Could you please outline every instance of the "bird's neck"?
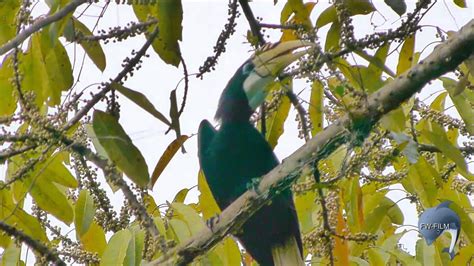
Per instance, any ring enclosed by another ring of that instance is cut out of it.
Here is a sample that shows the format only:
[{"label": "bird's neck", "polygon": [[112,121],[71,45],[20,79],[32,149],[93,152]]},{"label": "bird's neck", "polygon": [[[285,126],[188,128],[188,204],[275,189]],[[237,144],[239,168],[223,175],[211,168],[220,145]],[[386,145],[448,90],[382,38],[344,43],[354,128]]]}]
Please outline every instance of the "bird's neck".
[{"label": "bird's neck", "polygon": [[250,117],[253,111],[250,107],[246,98],[238,98],[236,99],[228,99],[225,101],[221,102],[221,106],[219,108],[219,117],[222,121],[222,123],[242,123],[249,122]]}]

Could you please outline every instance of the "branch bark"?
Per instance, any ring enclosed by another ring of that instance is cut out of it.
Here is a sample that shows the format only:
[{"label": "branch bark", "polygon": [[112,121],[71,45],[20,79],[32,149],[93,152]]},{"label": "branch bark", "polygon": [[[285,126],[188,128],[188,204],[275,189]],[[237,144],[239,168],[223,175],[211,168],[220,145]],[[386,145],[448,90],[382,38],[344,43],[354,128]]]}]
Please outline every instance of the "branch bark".
[{"label": "branch bark", "polygon": [[385,114],[395,109],[403,102],[422,89],[425,84],[441,75],[453,70],[474,52],[474,20],[470,20],[455,36],[446,42],[436,47],[432,54],[376,92],[369,96],[367,105],[356,111],[341,118],[321,132],[287,158],[279,165],[263,177],[255,189],[246,192],[221,213],[219,221],[214,224],[212,231],[206,228],[184,243],[173,249],[156,260],[151,262],[151,265],[183,265],[189,263],[196,257],[203,254],[224,238],[228,234],[237,231],[247,219],[266,203],[278,192],[288,187],[297,179],[299,171],[305,166],[317,160],[325,158],[340,146],[352,140],[356,131],[353,126],[362,122],[371,127]]},{"label": "branch bark", "polygon": [[20,33],[14,38],[9,41],[4,45],[0,49],[0,56],[6,53],[12,49],[20,44],[34,33],[40,30],[46,26],[65,17],[67,15],[75,10],[79,6],[88,0],[74,0],[68,4],[63,8],[57,12],[52,15],[48,16],[45,18],[39,20],[34,23],[28,28],[24,30]]},{"label": "branch bark", "polygon": [[6,235],[11,236],[27,245],[42,256],[48,261],[53,263],[54,265],[63,266],[67,264],[59,258],[57,253],[40,242],[32,238],[15,227],[0,221],[0,231],[3,231]]}]

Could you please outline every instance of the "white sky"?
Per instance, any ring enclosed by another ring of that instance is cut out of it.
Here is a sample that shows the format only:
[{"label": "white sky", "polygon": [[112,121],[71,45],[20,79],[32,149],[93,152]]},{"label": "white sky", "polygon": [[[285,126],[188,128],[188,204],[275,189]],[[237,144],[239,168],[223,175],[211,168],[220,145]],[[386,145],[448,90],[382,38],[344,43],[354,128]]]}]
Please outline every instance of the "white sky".
[{"label": "white sky", "polygon": [[[220,58],[215,71],[205,74],[203,81],[190,76],[188,100],[183,114],[180,120],[182,133],[188,135],[195,134],[202,119],[213,120],[219,96],[225,85],[234,72],[250,54],[251,47],[246,42],[245,34],[248,29],[248,24],[243,13],[237,20],[236,33],[229,39],[226,51]],[[227,1],[183,1],[183,40],[181,44],[181,50],[188,67],[189,73],[195,73],[207,57],[213,54],[213,47],[227,19]],[[121,115],[120,122],[144,156],[151,174],[156,163],[167,146],[175,137],[174,131],[164,135],[168,127],[123,97],[121,97]],[[159,111],[168,116],[170,91],[175,88],[182,77],[182,70],[165,64],[150,50],[151,58],[145,58],[141,69],[128,79],[125,85],[146,95]],[[197,156],[197,138],[193,137],[186,142],[186,155],[178,152],[162,174],[151,193],[159,204],[171,200],[181,188],[189,188],[197,184],[197,173],[199,168]],[[130,55],[131,49],[138,50],[145,41],[141,35],[116,44],[110,43],[103,47],[107,57],[107,69],[101,74],[86,55],[85,64],[77,89],[82,89],[92,83],[102,82],[115,77],[121,69],[122,60]],[[452,0],[438,0],[437,4],[422,21],[422,25],[436,25],[445,30],[457,30],[474,16],[473,2],[467,0],[469,8],[461,9],[453,5]],[[285,132],[280,139],[275,151],[281,161],[304,143],[297,137],[295,112],[292,110],[285,126]],[[129,6],[111,4],[96,29],[106,29],[137,20]],[[275,7],[272,1],[255,1],[250,4],[255,15],[263,18],[263,22],[278,24],[281,10],[285,1],[280,1]],[[374,5],[388,21],[384,24],[381,14],[373,14],[373,21],[383,29],[394,27],[391,23],[399,17],[380,0],[373,0]],[[435,28],[425,28],[422,33],[417,33],[416,50],[419,51],[429,43],[435,40]],[[91,28],[94,24],[103,4],[102,0],[87,10],[81,20]],[[373,31],[373,27],[368,23],[367,16],[354,17],[356,33],[358,37]],[[413,207],[406,200],[400,202],[400,206],[405,213],[405,224],[417,225],[417,216]],[[413,232],[401,240],[409,251],[413,252],[417,233]],[[313,23],[328,4],[328,0],[320,0],[312,12]],[[301,97],[306,97],[309,93],[308,85],[303,82],[295,82],[294,88],[297,93],[304,90]],[[428,95],[443,88],[436,82],[431,86],[423,90],[422,95]],[[83,52],[78,45],[75,69],[76,78],[83,56]],[[388,59],[388,66],[395,71],[398,57],[398,52]],[[280,33],[276,30],[266,30],[273,41],[278,40]],[[323,45],[329,25],[322,29],[318,35]],[[121,193],[117,192],[114,196],[114,201],[118,206],[122,206]],[[188,195],[188,200],[193,201],[197,199],[198,192],[196,188]],[[404,197],[404,193],[389,192],[390,197],[394,200]],[[35,9],[35,14],[45,13],[45,7],[39,4]],[[407,0],[408,11],[413,11],[415,0]],[[181,82],[178,91],[178,105],[180,102],[184,84]],[[66,46],[72,61],[74,44]],[[423,53],[421,58],[426,57],[435,46],[431,45]],[[4,179],[5,166],[0,165],[0,179]],[[86,95],[95,90],[95,86],[88,89]],[[391,51],[396,46],[392,44]],[[363,60],[359,64],[366,64]]]}]

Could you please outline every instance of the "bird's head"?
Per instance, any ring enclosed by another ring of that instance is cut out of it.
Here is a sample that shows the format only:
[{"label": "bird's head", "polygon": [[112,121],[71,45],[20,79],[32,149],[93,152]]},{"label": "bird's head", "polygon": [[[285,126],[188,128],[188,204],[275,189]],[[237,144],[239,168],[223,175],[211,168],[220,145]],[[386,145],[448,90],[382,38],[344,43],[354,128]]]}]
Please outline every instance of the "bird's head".
[{"label": "bird's head", "polygon": [[285,68],[308,52],[306,48],[300,51],[297,49],[310,47],[314,44],[296,39],[295,41],[282,42],[271,44],[267,44],[258,49],[254,54],[239,67],[228,83],[221,96],[215,118],[218,120],[226,121],[239,120],[248,121],[251,115],[264,101],[268,92],[268,85],[278,77]]}]

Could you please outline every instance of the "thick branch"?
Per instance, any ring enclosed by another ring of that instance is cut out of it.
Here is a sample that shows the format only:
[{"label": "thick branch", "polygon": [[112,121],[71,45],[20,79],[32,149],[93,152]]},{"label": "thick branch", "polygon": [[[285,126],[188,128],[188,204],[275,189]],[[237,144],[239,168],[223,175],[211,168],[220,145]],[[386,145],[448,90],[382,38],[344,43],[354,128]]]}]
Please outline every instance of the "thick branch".
[{"label": "thick branch", "polygon": [[466,24],[456,35],[446,42],[436,47],[432,54],[369,97],[367,107],[345,116],[319,133],[296,151],[270,172],[263,177],[261,181],[255,189],[247,191],[221,213],[219,221],[214,224],[212,231],[206,228],[184,243],[180,245],[158,259],[151,264],[177,264],[182,265],[190,262],[197,256],[203,254],[230,233],[237,231],[247,219],[266,203],[278,192],[290,186],[296,179],[302,168],[312,162],[325,158],[341,145],[351,140],[352,135],[350,131],[354,122],[365,122],[372,126],[385,114],[396,108],[403,102],[422,89],[425,84],[443,74],[453,70],[474,52],[474,20]]},{"label": "thick branch", "polygon": [[63,18],[74,11],[77,7],[88,1],[86,0],[74,0],[57,12],[52,15],[46,17],[35,22],[28,28],[23,31],[14,38],[1,47],[0,48],[0,56],[6,53],[12,49],[20,44],[34,33],[40,30],[44,27],[50,24]]}]

